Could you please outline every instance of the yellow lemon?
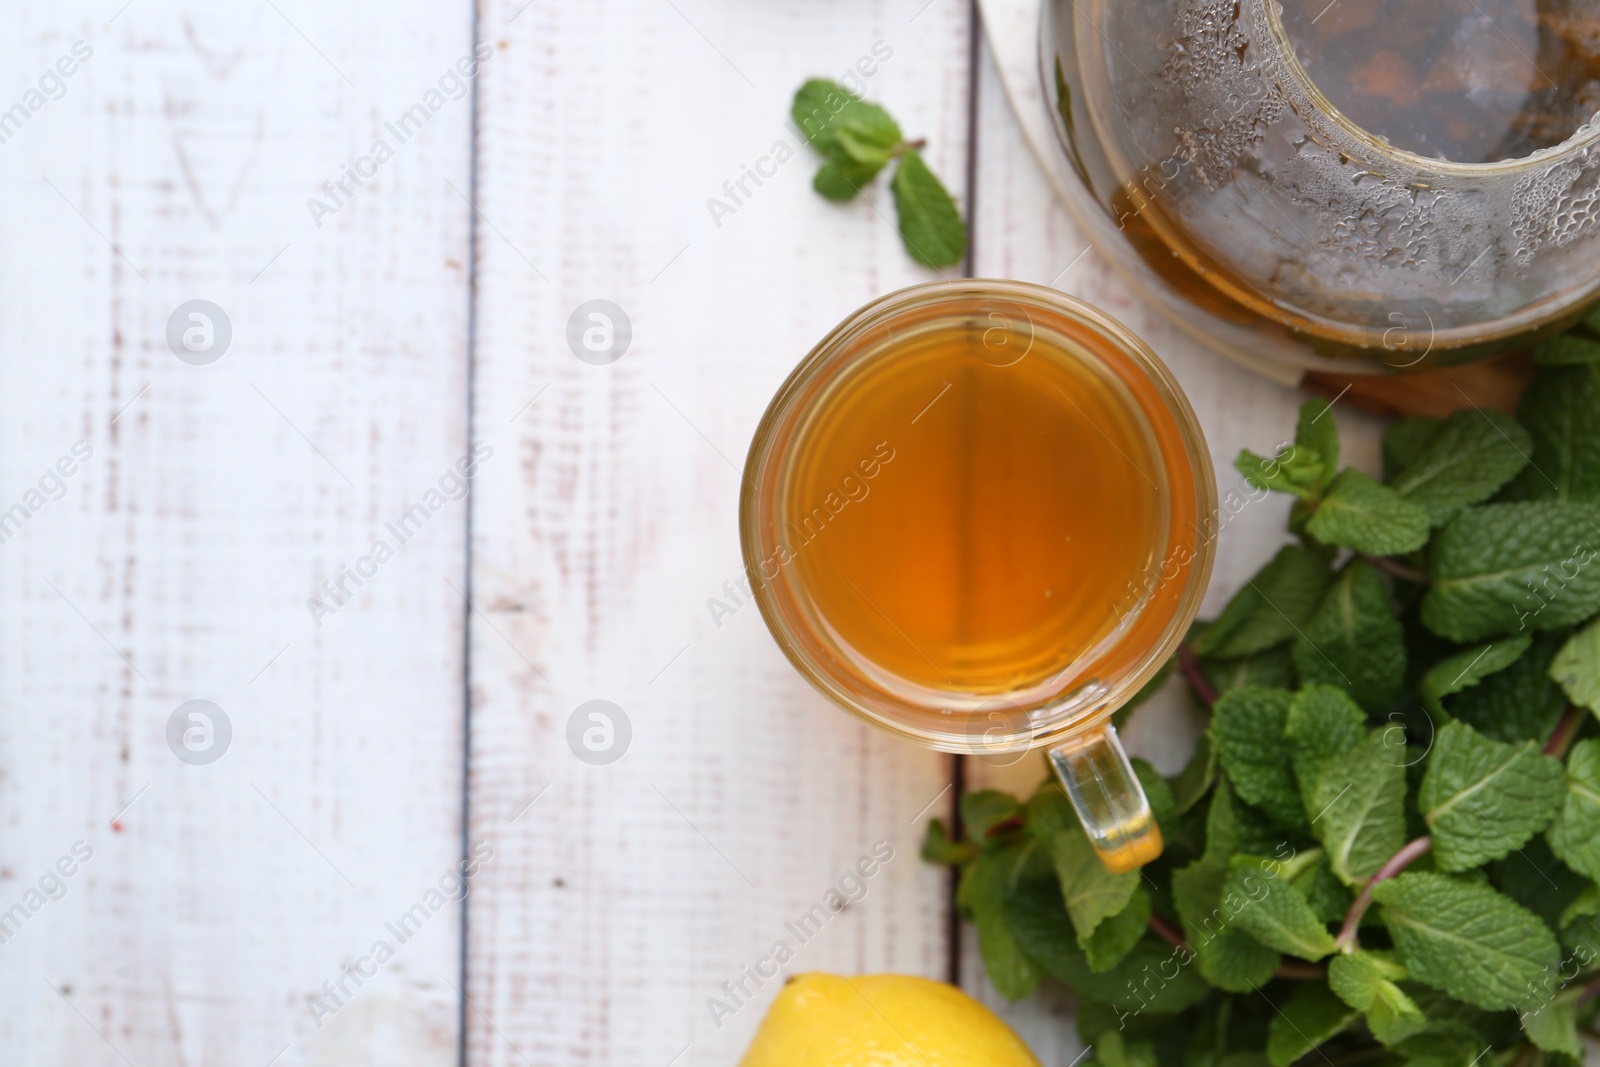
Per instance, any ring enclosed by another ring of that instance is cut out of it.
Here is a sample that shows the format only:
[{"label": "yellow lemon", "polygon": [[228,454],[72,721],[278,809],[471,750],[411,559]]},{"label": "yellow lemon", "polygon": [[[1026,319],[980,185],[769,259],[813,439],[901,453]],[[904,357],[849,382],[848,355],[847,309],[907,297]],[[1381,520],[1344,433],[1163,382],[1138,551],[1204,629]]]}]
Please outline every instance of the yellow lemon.
[{"label": "yellow lemon", "polygon": [[810,973],[793,978],[776,997],[740,1067],[1039,1067],[1038,1061],[1011,1029],[987,1008],[955,987],[921,978],[891,974],[852,977]]}]

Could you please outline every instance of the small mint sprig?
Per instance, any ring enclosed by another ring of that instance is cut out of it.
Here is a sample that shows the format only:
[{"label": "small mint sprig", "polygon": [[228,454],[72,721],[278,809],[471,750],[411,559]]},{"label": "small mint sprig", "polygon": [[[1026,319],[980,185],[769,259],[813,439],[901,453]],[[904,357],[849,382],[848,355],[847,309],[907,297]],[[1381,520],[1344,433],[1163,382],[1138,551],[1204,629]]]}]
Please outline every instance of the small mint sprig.
[{"label": "small mint sprig", "polygon": [[881,106],[864,101],[836,83],[825,79],[810,79],[797,91],[792,107],[792,119],[824,161],[813,180],[815,190],[828,199],[842,202],[853,199],[892,161],[898,161],[890,186],[896,202],[899,233],[911,257],[920,263],[935,268],[959,263],[967,251],[967,232],[953,198],[924,161],[919,151],[926,141],[905,139],[897,122]]}]

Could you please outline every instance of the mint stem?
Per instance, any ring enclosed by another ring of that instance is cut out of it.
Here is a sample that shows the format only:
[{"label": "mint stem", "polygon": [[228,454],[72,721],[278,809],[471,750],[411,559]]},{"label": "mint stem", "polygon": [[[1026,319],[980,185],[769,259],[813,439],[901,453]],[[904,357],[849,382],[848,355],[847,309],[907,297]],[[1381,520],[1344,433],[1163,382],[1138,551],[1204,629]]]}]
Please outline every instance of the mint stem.
[{"label": "mint stem", "polygon": [[1390,559],[1365,553],[1358,553],[1359,558],[1373,567],[1394,577],[1414,584],[1425,585],[1429,583],[1429,577],[1425,572]]},{"label": "mint stem", "polygon": [[1569,705],[1553,730],[1543,750],[1544,754],[1558,759],[1563,758],[1582,726],[1587,710],[1577,705]]},{"label": "mint stem", "polygon": [[1182,935],[1161,916],[1152,910],[1148,924],[1150,929],[1174,947],[1188,951],[1188,947]]},{"label": "mint stem", "polygon": [[1342,952],[1354,951],[1360,923],[1371,904],[1373,891],[1378,883],[1397,874],[1412,862],[1431,849],[1431,837],[1423,836],[1405,845],[1381,867],[1365,885],[1348,912],[1336,942],[1336,948]]},{"label": "mint stem", "polygon": [[1201,667],[1198,656],[1189,644],[1181,644],[1178,653],[1180,671],[1203,702],[1207,711],[1211,710],[1218,698],[1217,691],[1205,676]]}]

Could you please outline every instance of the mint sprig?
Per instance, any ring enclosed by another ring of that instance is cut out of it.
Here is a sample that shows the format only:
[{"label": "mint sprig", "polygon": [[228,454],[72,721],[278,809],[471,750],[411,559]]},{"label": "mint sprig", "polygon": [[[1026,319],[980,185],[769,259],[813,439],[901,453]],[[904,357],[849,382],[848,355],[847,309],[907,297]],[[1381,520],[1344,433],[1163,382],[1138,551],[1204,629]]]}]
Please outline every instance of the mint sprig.
[{"label": "mint sprig", "polygon": [[890,185],[896,203],[898,231],[909,254],[918,262],[934,268],[958,264],[966,254],[967,232],[953,197],[929,168],[918,150],[924,142],[906,140],[897,122],[880,106],[861,99],[839,84],[825,79],[810,79],[797,92],[790,111],[794,123],[824,160],[813,180],[814,190],[831,201],[850,201],[860,194],[891,162],[898,161]]},{"label": "mint sprig", "polygon": [[1166,781],[1140,765],[1167,850],[1134,877],[1101,869],[1064,796],[1049,777],[1026,802],[990,791],[974,796],[963,841],[930,830],[927,858],[963,868],[964,900],[995,988],[1012,997],[1054,980],[1076,990],[1079,1037],[1094,1048],[1084,1067],[1361,1063],[1407,1067],[1576,1067],[1600,1025],[1600,411],[1600,319],[1538,349],[1539,370],[1515,417],[1475,410],[1393,423],[1384,440],[1383,477],[1343,466],[1335,416],[1324,400],[1304,404],[1291,443],[1266,453],[1242,452],[1235,466],[1249,484],[1288,496],[1291,543],[1276,551],[1211,620],[1195,623],[1174,667],[1211,722],[1188,767]]}]

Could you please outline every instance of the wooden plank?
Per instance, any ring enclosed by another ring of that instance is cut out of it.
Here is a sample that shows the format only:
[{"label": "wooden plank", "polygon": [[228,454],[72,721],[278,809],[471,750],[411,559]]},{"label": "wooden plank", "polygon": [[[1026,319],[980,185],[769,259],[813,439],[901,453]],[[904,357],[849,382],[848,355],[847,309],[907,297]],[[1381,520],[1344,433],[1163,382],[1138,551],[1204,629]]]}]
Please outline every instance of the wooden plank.
[{"label": "wooden plank", "polygon": [[[977,273],[1052,284],[1109,311],[1145,339],[1174,372],[1200,418],[1216,468],[1220,493],[1245,487],[1230,463],[1241,447],[1263,449],[1291,437],[1301,394],[1248,372],[1209,353],[1126,287],[1107,265],[1105,250],[1090,247],[1052,192],[1022,136],[1009,105],[988,48],[980,59],[976,195]],[[971,927],[964,929],[961,957],[963,984],[1015,1025],[1044,1063],[1068,1063],[1082,1050],[1071,1024],[1071,996],[1056,987],[1011,1006],[995,993],[984,975]],[[1220,530],[1212,582],[1201,615],[1213,615],[1286,536],[1286,505],[1281,497],[1248,504]],[[1180,770],[1205,723],[1176,680],[1133,716],[1123,734],[1130,752],[1147,758],[1166,774]],[[1043,761],[1033,756],[1006,767],[967,759],[967,788],[1006,788],[1026,795],[1045,777]],[[1345,406],[1334,409],[1345,439],[1347,461],[1375,471],[1381,420]]]},{"label": "wooden plank", "polygon": [[[931,163],[958,191],[964,183],[968,9],[956,3],[840,3],[791,9],[709,0],[631,6],[506,3],[484,8],[498,57],[484,77],[481,113],[477,422],[511,441],[474,494],[471,802],[473,836],[496,841],[495,872],[470,899],[468,1059],[473,1065],[734,1063],[779,984],[776,978],[736,999],[722,990],[784,940],[796,954],[781,969],[945,974],[948,879],[916,858],[923,809],[947,802],[948,760],[871,731],[833,708],[799,678],[779,653],[754,608],[723,588],[742,571],[735,529],[740,464],[762,409],[789,370],[836,321],[871,297],[934,275],[910,263],[885,216],[893,213],[881,180],[867,202],[835,207],[809,189],[816,163],[785,125],[792,93],[808,75],[838,76],[882,45],[868,94],[886,103],[911,136],[927,136]],[[567,723],[578,706],[597,698],[621,706],[631,723],[631,746],[617,763],[589,766],[568,750]],[[581,303],[614,301],[632,322],[631,344],[617,363],[590,366],[567,349],[567,320]],[[844,871],[880,841],[895,853],[856,902],[803,943],[787,927],[839,885]],[[771,175],[734,198],[724,186],[757,166]],[[713,597],[737,610],[717,623],[706,606]],[[739,1010],[713,1019],[711,997]],[[713,217],[709,197],[733,208]]]},{"label": "wooden plank", "polygon": [[[115,3],[17,8],[0,50],[2,112],[82,40],[93,53],[0,148],[5,245],[0,254],[0,500],[33,511],[0,547],[0,822],[0,911],[18,922],[0,945],[0,1041],[7,1062],[98,1064],[439,1064],[455,1057],[458,909],[446,904],[406,944],[319,1026],[306,1000],[364,956],[456,860],[459,840],[462,602],[445,583],[463,581],[465,506],[449,502],[318,628],[306,601],[366,553],[465,451],[468,209],[444,182],[467,187],[471,104],[448,100],[333,217],[316,226],[305,201],[385,134],[381,124],[418,102],[469,46],[471,8],[458,2],[214,5],[138,0],[118,12]],[[167,744],[168,717],[190,699],[213,700],[232,721],[231,747],[212,765],[181,763]],[[168,316],[196,297],[221,305],[232,324],[231,347],[209,366],[183,363],[167,345]],[[28,892],[80,840],[93,858],[74,867],[61,899],[29,911]],[[92,453],[41,508],[27,494],[78,440]]]}]

